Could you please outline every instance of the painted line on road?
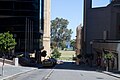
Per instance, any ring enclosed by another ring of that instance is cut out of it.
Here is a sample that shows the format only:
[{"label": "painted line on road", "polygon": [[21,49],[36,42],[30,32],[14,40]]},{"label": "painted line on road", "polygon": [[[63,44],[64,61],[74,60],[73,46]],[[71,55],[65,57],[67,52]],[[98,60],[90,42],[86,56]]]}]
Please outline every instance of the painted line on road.
[{"label": "painted line on road", "polygon": [[56,66],[55,67],[51,69],[49,73],[44,77],[43,76],[42,80],[48,80],[53,72]]}]

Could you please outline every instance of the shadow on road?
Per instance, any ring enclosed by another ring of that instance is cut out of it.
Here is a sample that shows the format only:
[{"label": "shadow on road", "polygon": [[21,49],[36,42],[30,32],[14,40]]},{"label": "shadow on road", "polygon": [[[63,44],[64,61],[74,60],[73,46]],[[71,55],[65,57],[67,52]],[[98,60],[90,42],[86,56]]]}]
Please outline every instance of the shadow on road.
[{"label": "shadow on road", "polygon": [[75,63],[71,62],[63,62],[65,63],[56,65],[55,69],[60,69],[73,70],[81,70],[92,71],[96,71],[96,68],[95,67],[91,67],[87,65],[83,64],[77,65]]}]

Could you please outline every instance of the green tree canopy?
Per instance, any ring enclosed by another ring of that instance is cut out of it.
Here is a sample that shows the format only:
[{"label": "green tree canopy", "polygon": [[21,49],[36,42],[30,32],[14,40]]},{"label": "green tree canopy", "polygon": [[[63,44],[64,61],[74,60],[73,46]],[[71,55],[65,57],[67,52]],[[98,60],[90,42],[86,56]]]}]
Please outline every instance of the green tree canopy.
[{"label": "green tree canopy", "polygon": [[[60,18],[56,18],[53,20],[51,20],[51,42],[52,46],[57,47],[57,48],[60,47],[62,48],[65,47],[65,43],[66,41],[70,41],[71,37],[72,32],[73,34],[72,30],[67,28],[67,27],[69,23],[67,19]],[[63,45],[63,43],[64,43],[64,44]]]},{"label": "green tree canopy", "polygon": [[0,33],[0,51],[4,53],[5,52],[7,52],[15,48],[16,43],[14,37],[13,39],[13,35],[8,32],[4,32],[6,33]]},{"label": "green tree canopy", "polygon": [[3,69],[5,58],[5,53],[15,48],[16,43],[14,37],[13,39],[13,35],[8,32],[4,32],[6,33],[0,33],[0,50],[3,54],[4,57],[3,58],[2,71],[2,76],[3,74]]},{"label": "green tree canopy", "polygon": [[73,40],[70,40],[70,46],[74,48],[72,49],[75,50],[75,39],[71,39]]},{"label": "green tree canopy", "polygon": [[55,58],[60,58],[61,54],[58,50],[59,49],[55,48],[54,49],[52,53],[52,56],[50,57]]}]

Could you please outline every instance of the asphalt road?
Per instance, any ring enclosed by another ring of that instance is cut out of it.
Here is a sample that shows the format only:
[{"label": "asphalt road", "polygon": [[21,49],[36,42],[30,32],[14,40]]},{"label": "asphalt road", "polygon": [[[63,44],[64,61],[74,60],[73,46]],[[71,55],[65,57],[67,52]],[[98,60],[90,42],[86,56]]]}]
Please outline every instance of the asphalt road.
[{"label": "asphalt road", "polygon": [[86,66],[78,66],[69,62],[65,62],[64,64],[56,65],[56,67],[52,69],[53,68],[49,69],[40,69],[34,70],[34,71],[19,75],[8,80],[120,80],[120,79],[110,76],[106,74],[101,73],[96,71],[95,70],[94,68],[90,68]]}]

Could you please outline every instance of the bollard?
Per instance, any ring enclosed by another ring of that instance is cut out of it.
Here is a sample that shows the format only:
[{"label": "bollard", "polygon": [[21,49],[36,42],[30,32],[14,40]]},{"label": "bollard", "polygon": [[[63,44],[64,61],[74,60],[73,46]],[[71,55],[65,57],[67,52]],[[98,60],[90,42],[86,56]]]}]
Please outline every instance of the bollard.
[{"label": "bollard", "polygon": [[19,58],[14,58],[13,62],[14,60],[14,65],[17,66],[19,66],[18,59]]}]

